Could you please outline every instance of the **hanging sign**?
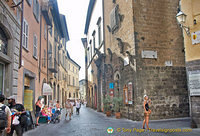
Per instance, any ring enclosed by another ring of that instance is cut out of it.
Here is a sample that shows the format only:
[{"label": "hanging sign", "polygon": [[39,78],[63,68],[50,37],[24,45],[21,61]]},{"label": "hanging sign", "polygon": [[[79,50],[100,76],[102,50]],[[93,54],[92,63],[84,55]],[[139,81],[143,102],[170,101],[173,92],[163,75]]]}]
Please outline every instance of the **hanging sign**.
[{"label": "hanging sign", "polygon": [[109,87],[110,89],[114,89],[114,83],[109,83]]}]

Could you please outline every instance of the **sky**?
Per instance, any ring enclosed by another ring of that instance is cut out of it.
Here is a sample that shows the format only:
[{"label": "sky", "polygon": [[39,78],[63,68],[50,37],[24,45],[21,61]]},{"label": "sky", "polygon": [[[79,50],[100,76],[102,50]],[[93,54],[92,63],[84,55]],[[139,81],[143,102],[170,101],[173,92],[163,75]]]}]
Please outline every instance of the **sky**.
[{"label": "sky", "polygon": [[65,15],[68,29],[70,39],[71,40],[67,42],[67,49],[69,53],[71,58],[77,63],[81,66],[81,68],[79,74],[79,80],[84,79],[85,77],[85,62],[84,58],[85,54],[84,53],[84,49],[82,44],[81,39],[85,37],[84,32],[86,18],[88,5],[89,4],[89,0],[57,0],[60,14],[61,14]]}]

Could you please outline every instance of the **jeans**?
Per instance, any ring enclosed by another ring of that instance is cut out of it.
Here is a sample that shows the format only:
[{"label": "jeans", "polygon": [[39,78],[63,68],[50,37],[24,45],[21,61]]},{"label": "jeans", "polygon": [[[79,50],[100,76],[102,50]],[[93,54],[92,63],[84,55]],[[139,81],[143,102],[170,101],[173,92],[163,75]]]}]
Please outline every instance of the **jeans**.
[{"label": "jeans", "polygon": [[76,113],[79,114],[79,112],[80,108],[76,108]]},{"label": "jeans", "polygon": [[22,129],[20,124],[18,125],[12,125],[11,128],[11,132],[7,135],[9,136],[13,136],[14,130],[16,131],[17,136],[22,136]]}]

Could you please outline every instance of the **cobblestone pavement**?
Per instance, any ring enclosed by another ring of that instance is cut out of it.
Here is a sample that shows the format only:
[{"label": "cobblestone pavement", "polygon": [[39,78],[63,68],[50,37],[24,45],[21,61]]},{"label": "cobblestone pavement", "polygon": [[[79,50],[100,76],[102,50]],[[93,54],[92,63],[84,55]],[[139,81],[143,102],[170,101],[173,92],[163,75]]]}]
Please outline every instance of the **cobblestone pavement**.
[{"label": "cobblestone pavement", "polygon": [[[114,136],[112,135],[119,136],[141,136],[139,135],[146,136],[179,136],[196,136],[200,135],[200,129],[192,129],[191,132],[166,132],[168,133],[162,132],[153,132],[149,131],[141,132],[130,132],[130,130],[135,130],[141,131],[142,123],[142,121],[133,121],[125,119],[116,119],[113,117],[106,117],[105,114],[97,112],[92,109],[84,107],[82,107],[80,113],[81,111],[80,115],[73,115],[72,120],[65,120],[63,115],[61,121],[62,122],[55,124],[43,124],[41,125],[37,128],[29,131],[24,134],[24,136],[110,136]],[[150,128],[155,129],[160,129],[158,128],[167,129],[176,129],[180,128],[181,130],[185,129],[186,130],[190,129],[190,119],[188,118],[184,118],[182,119],[162,120],[154,121],[150,121]],[[109,135],[106,131],[108,127],[112,127],[114,129],[114,133],[110,134]],[[120,127],[120,132],[116,132],[119,131],[119,130]],[[63,113],[64,115],[64,110]]]}]

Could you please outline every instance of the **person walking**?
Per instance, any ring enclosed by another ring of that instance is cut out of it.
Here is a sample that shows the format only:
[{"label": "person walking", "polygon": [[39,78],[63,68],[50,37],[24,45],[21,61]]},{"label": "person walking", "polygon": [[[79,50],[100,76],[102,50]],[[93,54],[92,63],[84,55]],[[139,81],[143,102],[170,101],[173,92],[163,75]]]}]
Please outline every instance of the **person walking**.
[{"label": "person walking", "polygon": [[0,94],[0,136],[4,136],[9,133],[10,133],[11,129],[11,112],[8,106],[4,105],[5,97],[4,95]]},{"label": "person walking", "polygon": [[[16,131],[17,136],[22,136],[23,132],[22,127],[24,124],[22,126],[22,123],[20,119],[22,118],[22,114],[25,114],[25,110],[23,105],[21,104],[16,104],[15,97],[13,96],[11,96],[7,98],[9,104],[9,108],[10,108],[12,114],[11,129],[10,134],[9,132],[8,136],[13,136],[14,131]],[[26,121],[25,122],[26,124]]]},{"label": "person walking", "polygon": [[38,120],[39,122],[40,113],[42,108],[41,97],[39,97],[35,105],[36,105],[36,116],[35,114],[36,120],[36,126],[39,126]]},{"label": "person walking", "polygon": [[81,107],[80,102],[81,101],[77,100],[76,105],[76,114],[78,114],[79,116],[80,110],[80,105]]},{"label": "person walking", "polygon": [[68,113],[69,114],[69,118],[71,121],[71,112],[72,104],[71,104],[69,99],[68,99],[65,105],[66,111],[66,120],[67,118]]},{"label": "person walking", "polygon": [[147,130],[149,130],[149,116],[151,113],[151,111],[149,107],[151,104],[151,100],[150,98],[149,100],[147,95],[144,95],[144,100],[143,104],[144,110],[144,118],[143,125],[143,129],[145,129],[145,122],[146,124]]}]

